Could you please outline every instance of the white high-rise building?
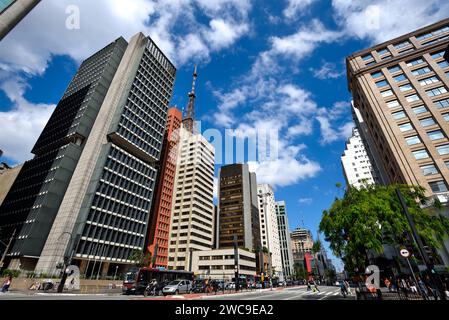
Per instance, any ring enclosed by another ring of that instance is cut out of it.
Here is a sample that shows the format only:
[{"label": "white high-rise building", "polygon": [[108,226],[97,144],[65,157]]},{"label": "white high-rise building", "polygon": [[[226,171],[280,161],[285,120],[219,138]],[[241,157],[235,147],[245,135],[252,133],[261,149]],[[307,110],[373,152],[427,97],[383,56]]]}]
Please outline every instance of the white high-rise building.
[{"label": "white high-rise building", "polygon": [[293,255],[291,245],[290,232],[288,218],[287,214],[285,201],[277,201],[276,204],[276,210],[278,226],[280,247],[281,253],[281,259],[283,270],[283,274],[286,279],[291,279],[293,275],[293,265],[294,267],[293,259]]},{"label": "white high-rise building", "polygon": [[189,270],[191,266],[190,260],[192,252],[209,250],[213,249],[214,233],[214,209],[213,198],[214,176],[214,160],[215,148],[200,134],[192,134],[182,126],[180,133],[180,141],[177,152],[178,156],[174,188],[170,234],[168,270]]},{"label": "white high-rise building", "polygon": [[262,247],[266,247],[271,254],[271,267],[274,272],[273,276],[278,276],[281,280],[284,278],[283,273],[281,253],[277,218],[276,211],[276,203],[273,190],[269,184],[259,184],[257,187],[258,191],[257,192],[258,198],[260,219],[261,239]]},{"label": "white high-rise building", "polygon": [[344,153],[341,158],[343,168],[343,172],[348,186],[359,188],[364,185],[377,183],[378,180],[375,169],[372,164],[362,139],[357,128],[354,128],[351,136],[346,143],[346,147]]}]

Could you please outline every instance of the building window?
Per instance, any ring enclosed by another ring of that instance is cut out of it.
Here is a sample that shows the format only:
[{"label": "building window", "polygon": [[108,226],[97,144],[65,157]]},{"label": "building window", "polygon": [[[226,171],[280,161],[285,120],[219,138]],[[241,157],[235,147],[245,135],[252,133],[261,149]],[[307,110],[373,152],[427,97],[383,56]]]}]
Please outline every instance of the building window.
[{"label": "building window", "polygon": [[424,113],[428,111],[426,107],[423,105],[421,106],[415,107],[412,109],[415,114],[420,114]]},{"label": "building window", "polygon": [[430,126],[435,124],[435,122],[433,118],[431,117],[429,118],[421,119],[420,122],[420,124],[424,127]]},{"label": "building window", "polygon": [[442,94],[447,93],[447,89],[443,86],[441,87],[440,87],[426,91],[427,95],[430,97],[432,97],[437,96]]},{"label": "building window", "polygon": [[361,60],[367,61],[374,58],[373,57],[371,54],[367,54],[367,55],[360,57],[363,59]]},{"label": "building window", "polygon": [[394,73],[399,71],[401,70],[399,66],[398,65],[388,68],[388,70],[390,73]]},{"label": "building window", "polygon": [[449,169],[449,161],[446,161],[445,164],[448,169]]},{"label": "building window", "polygon": [[404,74],[401,74],[396,76],[395,75],[394,79],[396,82],[400,82],[401,81],[406,80],[406,78]]},{"label": "building window", "polygon": [[431,140],[435,140],[442,139],[444,138],[443,132],[442,134],[441,130],[437,130],[429,132],[428,131],[428,135]]},{"label": "building window", "polygon": [[430,38],[436,35],[442,34],[443,33],[449,31],[449,26],[447,26],[442,28],[441,28],[431,32],[427,33],[424,34],[416,37],[416,39],[421,41],[422,40]]},{"label": "building window", "polygon": [[429,156],[426,150],[418,150],[413,152],[412,152],[416,160],[419,160],[428,158]]},{"label": "building window", "polygon": [[382,81],[376,82],[376,86],[379,88],[383,87],[388,85],[387,81],[383,80]]},{"label": "building window", "polygon": [[417,69],[413,71],[412,70],[412,74],[415,76],[418,76],[426,74],[431,72],[430,68],[428,67],[422,67],[424,68]]},{"label": "building window", "polygon": [[430,56],[434,59],[437,59],[444,56],[445,52],[446,51],[441,51],[436,53],[435,53]]},{"label": "building window", "polygon": [[406,116],[404,112],[405,111],[398,111],[400,112],[396,112],[392,114],[393,118],[397,120],[405,118]]},{"label": "building window", "polygon": [[376,73],[371,73],[372,78],[374,79],[378,78],[382,76],[382,73],[380,72],[374,72]]},{"label": "building window", "polygon": [[418,136],[412,136],[410,137],[409,137],[405,139],[407,144],[407,145],[412,146],[410,145],[415,145],[421,143],[421,142]]},{"label": "building window", "polygon": [[444,108],[449,107],[449,99],[444,99],[442,100],[441,100],[434,102],[436,107],[439,109],[440,109]]},{"label": "building window", "polygon": [[408,62],[407,65],[409,67],[410,67],[420,64],[424,62],[422,58],[419,58]]},{"label": "building window", "polygon": [[420,167],[424,176],[426,176],[433,175],[438,173],[438,171],[433,163],[429,165],[425,165]]},{"label": "building window", "polygon": [[418,101],[421,99],[417,96],[419,95],[414,94],[406,97],[407,102],[411,103],[417,101]]},{"label": "building window", "polygon": [[399,125],[399,128],[401,132],[405,132],[413,129],[412,125],[409,123],[404,123],[406,124]]},{"label": "building window", "polygon": [[399,87],[399,88],[401,92],[403,92],[408,91],[413,89],[414,88],[410,85],[412,84],[406,84]]},{"label": "building window", "polygon": [[420,80],[421,87],[422,86],[423,86],[431,84],[438,82],[439,82],[438,78],[435,76],[434,76]]},{"label": "building window", "polygon": [[389,53],[389,50],[386,48],[382,49],[381,49],[376,52],[380,55],[378,56],[381,56],[385,54]]},{"label": "building window", "polygon": [[387,102],[387,104],[388,108],[392,108],[401,107],[401,106],[397,100],[392,100],[394,101]]},{"label": "building window", "polygon": [[445,113],[447,114],[443,114],[443,117],[445,121],[449,122],[449,113]]},{"label": "building window", "polygon": [[438,146],[437,148],[436,148],[440,156],[441,155],[445,155],[449,154],[449,144],[445,145]]},{"label": "building window", "polygon": [[392,90],[387,90],[382,92],[381,93],[382,97],[388,97],[393,95],[393,94]]},{"label": "building window", "polygon": [[442,181],[429,182],[429,186],[431,187],[432,191],[436,193],[443,192],[447,192],[448,190],[446,185],[444,181],[440,180]]},{"label": "building window", "polygon": [[407,39],[406,41],[404,41],[400,43],[394,45],[394,46],[396,49],[400,49],[405,47],[411,44],[410,43]]},{"label": "building window", "polygon": [[438,66],[441,68],[445,68],[449,66],[449,63],[445,60],[444,60],[440,62],[439,61]]}]

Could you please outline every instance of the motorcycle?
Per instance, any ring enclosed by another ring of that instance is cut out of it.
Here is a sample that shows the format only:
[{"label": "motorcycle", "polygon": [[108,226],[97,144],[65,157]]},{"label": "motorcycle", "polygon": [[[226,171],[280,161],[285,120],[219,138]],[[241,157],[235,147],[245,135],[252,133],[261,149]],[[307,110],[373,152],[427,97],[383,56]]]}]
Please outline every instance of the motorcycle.
[{"label": "motorcycle", "polygon": [[161,290],[158,285],[158,283],[149,283],[145,289],[144,292],[144,296],[146,297],[151,295],[152,296],[159,296],[160,290]]}]

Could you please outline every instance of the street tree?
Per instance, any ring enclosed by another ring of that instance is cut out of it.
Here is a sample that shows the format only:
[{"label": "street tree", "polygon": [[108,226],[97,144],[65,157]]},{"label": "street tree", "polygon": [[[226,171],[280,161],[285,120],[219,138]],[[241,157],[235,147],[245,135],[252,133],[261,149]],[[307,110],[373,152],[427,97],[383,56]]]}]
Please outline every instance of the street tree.
[{"label": "street tree", "polygon": [[129,260],[134,261],[134,265],[139,268],[145,267],[150,265],[151,260],[152,256],[151,254],[147,252],[145,254],[143,251],[139,250],[134,250],[129,258]]},{"label": "street tree", "polygon": [[365,185],[359,189],[350,187],[341,199],[337,197],[329,209],[324,211],[320,225],[320,231],[324,233],[326,241],[330,242],[330,247],[334,254],[343,260],[347,269],[356,270],[364,270],[368,262],[367,254],[370,250],[379,254],[383,253],[383,244],[390,244],[397,247],[407,242],[407,235],[411,233],[409,224],[404,214],[395,190],[399,188],[404,197],[410,213],[415,223],[419,234],[424,242],[430,247],[438,248],[449,233],[449,219],[437,214],[435,209],[441,208],[441,204],[437,201],[433,201],[425,196],[425,189],[419,186],[397,185],[382,186],[378,185]]}]

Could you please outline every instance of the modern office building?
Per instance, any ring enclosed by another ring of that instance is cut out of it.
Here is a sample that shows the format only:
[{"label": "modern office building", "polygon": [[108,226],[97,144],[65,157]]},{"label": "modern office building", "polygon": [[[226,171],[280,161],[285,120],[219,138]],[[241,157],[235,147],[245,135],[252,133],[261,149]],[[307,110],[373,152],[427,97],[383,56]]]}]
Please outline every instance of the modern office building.
[{"label": "modern office building", "polygon": [[[177,161],[175,177],[170,234],[168,269],[173,270],[189,270],[192,265],[191,262],[193,251],[199,251],[212,250],[214,242],[215,214],[213,199],[214,182],[215,148],[200,134],[195,132],[194,126],[186,125],[184,121],[181,127],[177,155]],[[195,83],[197,76],[195,67],[192,89],[189,95],[188,115],[194,115],[195,91]]]},{"label": "modern office building", "polygon": [[19,165],[14,167],[10,167],[7,163],[1,161],[0,166],[0,206],[5,198],[14,182],[18,175],[23,165]]},{"label": "modern office building", "polygon": [[175,107],[168,110],[168,114],[166,130],[161,155],[157,185],[149,222],[147,246],[148,252],[152,255],[153,267],[162,267],[167,268],[168,264],[168,252],[169,238],[172,204],[173,189],[174,185],[177,156],[176,152],[179,141],[179,131],[182,121],[182,114],[180,110]]},{"label": "modern office building", "polygon": [[276,213],[276,203],[273,190],[269,184],[260,184],[257,186],[257,190],[259,209],[260,224],[261,236],[261,245],[266,248],[271,255],[271,272],[268,273],[272,275],[283,279],[283,275],[281,254],[278,225]]},{"label": "modern office building", "polygon": [[143,252],[157,171],[154,165],[159,161],[167,117],[168,104],[171,97],[176,69],[150,38],[138,33],[127,43],[122,37],[83,62],[33,149],[34,158],[25,164],[0,210],[0,222],[10,230],[20,227],[20,232],[9,255],[12,259],[9,267],[33,270],[39,273],[55,273],[65,257],[72,257],[84,275],[105,274],[118,267],[122,271],[135,262],[130,258],[136,250]]},{"label": "modern office building", "polygon": [[291,279],[293,275],[293,265],[294,267],[293,259],[293,255],[291,245],[290,233],[289,226],[288,218],[286,208],[285,201],[276,201],[276,211],[280,245],[282,268],[285,279]]},{"label": "modern office building", "polygon": [[292,231],[290,235],[294,264],[298,263],[302,265],[304,264],[304,260],[307,252],[308,253],[312,254],[313,242],[311,231],[303,228],[297,228]]},{"label": "modern office building", "polygon": [[[208,251],[194,251],[192,257],[192,270],[196,276],[201,279],[213,279],[222,280],[226,282],[231,281],[235,278],[235,257],[234,249],[215,249]],[[256,275],[256,258],[254,253],[238,247],[238,265],[239,277],[244,277],[248,279],[253,279]]]},{"label": "modern office building", "polygon": [[[449,42],[449,18],[410,33],[353,54],[347,58],[347,68],[349,88],[353,96],[354,104],[365,121],[370,135],[373,141],[372,146],[377,151],[390,183],[401,183],[424,186],[427,195],[437,198],[444,204],[446,214],[449,200],[448,184],[449,180],[449,91],[449,64],[443,57]],[[440,253],[445,265],[449,265],[449,241],[445,241],[444,246]]]},{"label": "modern office building", "polygon": [[347,141],[345,150],[341,158],[342,167],[347,186],[352,187],[359,188],[365,185],[369,185],[378,183],[378,179],[376,174],[376,170],[374,169],[364,144],[357,128],[353,128],[352,135]]},{"label": "modern office building", "polygon": [[232,165],[221,166],[219,174],[219,190],[218,195],[219,211],[217,224],[218,228],[217,240],[218,248],[232,248],[234,245],[234,236],[237,236],[237,247],[259,252],[262,249],[260,235],[259,214],[257,196],[257,183],[255,173],[251,173],[247,164],[230,164]]},{"label": "modern office building", "polygon": [[29,13],[41,0],[0,0],[0,41]]}]

